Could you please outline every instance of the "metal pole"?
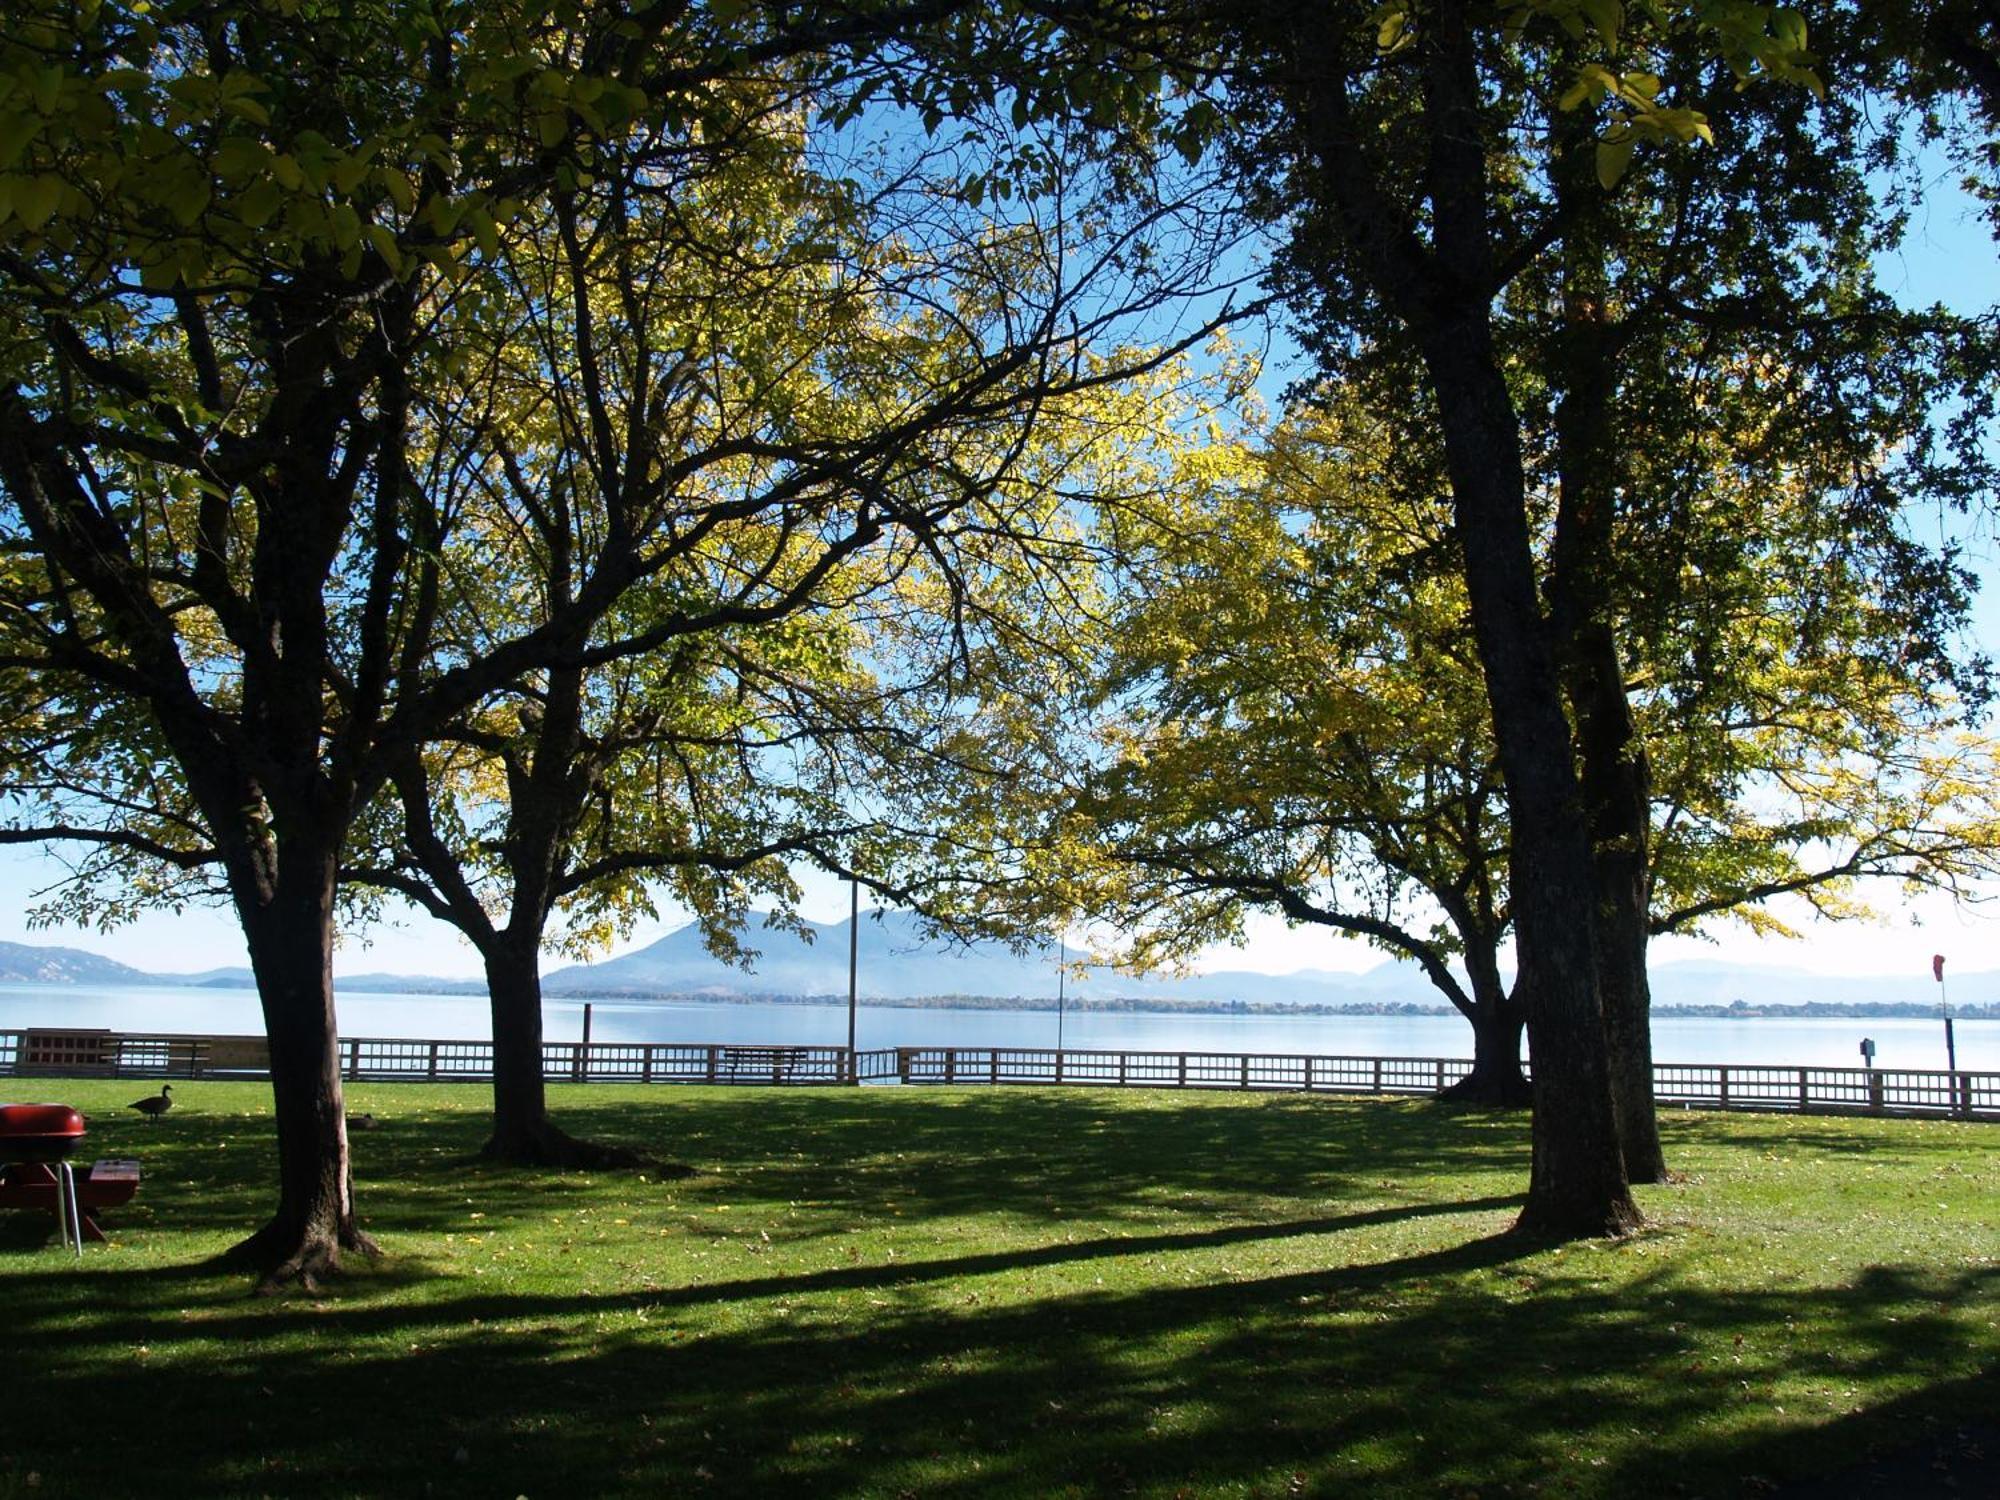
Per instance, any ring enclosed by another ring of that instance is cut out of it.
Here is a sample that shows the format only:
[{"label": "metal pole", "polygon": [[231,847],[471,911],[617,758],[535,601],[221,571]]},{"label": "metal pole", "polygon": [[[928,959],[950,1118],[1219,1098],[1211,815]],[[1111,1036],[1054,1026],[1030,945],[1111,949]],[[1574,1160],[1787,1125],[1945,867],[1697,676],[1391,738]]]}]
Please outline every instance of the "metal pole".
[{"label": "metal pole", "polygon": [[1947,1052],[1948,1071],[1956,1073],[1956,1061],[1953,1019],[1949,1011],[1944,980],[1940,970],[1938,977],[1941,1013],[1943,1019]]},{"label": "metal pole", "polygon": [[858,1067],[856,1055],[857,1019],[858,939],[858,922],[859,910],[858,879],[851,879],[850,947],[849,962],[847,1058],[848,1083],[858,1085]]},{"label": "metal pole", "polygon": [[1058,1002],[1058,1054],[1063,1050],[1063,1039],[1066,968],[1066,939],[1059,937]]}]

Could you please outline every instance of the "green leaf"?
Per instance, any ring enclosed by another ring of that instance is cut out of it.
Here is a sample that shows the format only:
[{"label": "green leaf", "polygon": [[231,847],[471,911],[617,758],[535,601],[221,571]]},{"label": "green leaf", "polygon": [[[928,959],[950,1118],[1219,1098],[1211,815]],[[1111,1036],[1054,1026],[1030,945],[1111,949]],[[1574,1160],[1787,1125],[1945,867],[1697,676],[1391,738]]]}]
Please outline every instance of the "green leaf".
[{"label": "green leaf", "polygon": [[482,254],[490,261],[498,258],[500,247],[497,229],[492,215],[483,207],[474,205],[464,214],[464,221],[470,228]]},{"label": "green leaf", "polygon": [[371,223],[364,227],[363,233],[389,268],[392,274],[401,277],[404,261],[401,249],[392,230],[383,224]]},{"label": "green leaf", "polygon": [[1608,190],[1616,186],[1628,169],[1636,144],[1636,136],[1628,132],[1617,140],[1599,140],[1596,149],[1596,173],[1601,186]]},{"label": "green leaf", "polygon": [[392,168],[377,169],[377,177],[388,196],[400,213],[408,214],[415,208],[416,194],[407,176]]},{"label": "green leaf", "polygon": [[332,204],[329,215],[334,246],[344,251],[358,251],[361,234],[361,222],[358,214],[351,205],[343,202]]},{"label": "green leaf", "polygon": [[38,117],[24,113],[0,114],[0,170],[10,169],[18,164],[29,146],[42,130],[42,123]]},{"label": "green leaf", "polygon": [[216,174],[225,184],[236,185],[265,172],[271,159],[269,150],[263,143],[248,137],[234,136],[225,140],[216,152],[213,167]]},{"label": "green leaf", "polygon": [[236,208],[239,219],[248,227],[261,228],[275,216],[282,202],[282,192],[274,180],[265,176],[254,183],[240,194],[236,201]]},{"label": "green leaf", "polygon": [[332,167],[331,180],[336,191],[343,196],[351,195],[368,174],[367,162],[359,156],[349,155],[337,161]]},{"label": "green leaf", "polygon": [[52,173],[44,173],[28,178],[14,179],[13,210],[29,230],[40,230],[54,214],[61,201],[64,185],[62,178]]}]

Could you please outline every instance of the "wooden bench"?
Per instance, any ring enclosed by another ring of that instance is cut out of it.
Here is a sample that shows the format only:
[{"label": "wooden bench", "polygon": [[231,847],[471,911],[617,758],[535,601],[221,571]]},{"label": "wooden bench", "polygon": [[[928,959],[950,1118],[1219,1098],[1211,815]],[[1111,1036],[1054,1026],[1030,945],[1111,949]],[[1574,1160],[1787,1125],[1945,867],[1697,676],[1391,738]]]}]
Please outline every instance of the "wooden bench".
[{"label": "wooden bench", "polygon": [[714,1076],[716,1082],[784,1083],[805,1069],[810,1056],[809,1048],[788,1046],[764,1047],[723,1047],[716,1054]]}]

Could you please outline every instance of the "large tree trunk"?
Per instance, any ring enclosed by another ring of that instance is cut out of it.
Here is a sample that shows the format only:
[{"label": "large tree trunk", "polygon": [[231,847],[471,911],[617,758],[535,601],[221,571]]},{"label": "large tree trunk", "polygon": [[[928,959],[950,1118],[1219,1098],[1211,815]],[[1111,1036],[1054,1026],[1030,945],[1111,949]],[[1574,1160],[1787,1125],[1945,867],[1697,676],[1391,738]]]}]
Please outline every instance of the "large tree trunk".
[{"label": "large tree trunk", "polygon": [[278,1149],[279,1203],[269,1223],[226,1254],[225,1261],[254,1268],[267,1291],[294,1283],[310,1288],[340,1268],[342,1251],[375,1254],[375,1244],[358,1226],[355,1211],[331,975],[335,862],[331,854],[303,854],[286,850],[282,875],[268,899],[238,897],[237,903],[258,988],[268,1040]]},{"label": "large tree trunk", "polygon": [[511,928],[481,944],[490,997],[494,1052],[493,1129],[481,1155],[516,1165],[571,1167],[657,1167],[651,1158],[632,1149],[576,1139],[557,1127],[548,1116],[543,1058],[543,1031],[538,942],[518,938]]},{"label": "large tree trunk", "polygon": [[543,1023],[538,954],[531,949],[524,955],[503,938],[483,950],[483,958],[489,990],[494,1071],[492,1132],[482,1154],[501,1160],[527,1164],[546,1162],[551,1128],[547,1116],[543,1050]]},{"label": "large tree trunk", "polygon": [[1667,1176],[1654,1105],[1647,965],[1651,799],[1649,762],[1631,710],[1614,625],[1616,518],[1620,469],[1616,440],[1619,328],[1613,316],[1606,264],[1620,228],[1595,172],[1595,136],[1588,120],[1562,115],[1551,126],[1565,141],[1554,175],[1567,224],[1562,251],[1563,318],[1554,352],[1559,503],[1548,590],[1572,713],[1593,865],[1600,990],[1620,1143],[1629,1180],[1658,1182]]},{"label": "large tree trunk", "polygon": [[1507,793],[1512,833],[1510,876],[1519,971],[1534,1059],[1533,1168],[1521,1231],[1562,1238],[1619,1231],[1638,1222],[1619,1152],[1599,998],[1590,850],[1549,626],[1542,615],[1526,509],[1526,482],[1518,419],[1492,337],[1491,300],[1499,289],[1489,201],[1488,126],[1473,27],[1487,23],[1455,0],[1427,9],[1414,56],[1423,97],[1425,237],[1377,155],[1377,137],[1351,112],[1349,90],[1377,64],[1356,61],[1354,31],[1326,7],[1278,5],[1252,16],[1286,58],[1285,85],[1315,171],[1310,194],[1371,291],[1414,334],[1437,398],[1472,616]]},{"label": "large tree trunk", "polygon": [[1533,1092],[1521,1065],[1521,1046],[1526,1020],[1524,1009],[1511,997],[1503,995],[1491,1006],[1481,1006],[1471,1019],[1474,1038],[1473,1068],[1465,1077],[1443,1091],[1440,1097],[1456,1102],[1503,1108],[1528,1108],[1533,1102]]},{"label": "large tree trunk", "polygon": [[1512,842],[1510,874],[1520,985],[1533,1053],[1533,1162],[1528,1200],[1517,1227],[1525,1233],[1558,1238],[1619,1232],[1640,1222],[1625,1174],[1615,1118],[1600,1001],[1591,854],[1547,622],[1541,614],[1526,515],[1525,486],[1516,419],[1483,309],[1426,339],[1425,355],[1439,398],[1472,614],[1509,802]]},{"label": "large tree trunk", "polygon": [[1584,631],[1570,677],[1592,843],[1595,882],[1600,988],[1620,1144],[1629,1181],[1661,1182],[1667,1175],[1656,1115],[1650,1035],[1650,986],[1647,972],[1650,814],[1649,764],[1637,735],[1623,683],[1620,658],[1608,627]]}]

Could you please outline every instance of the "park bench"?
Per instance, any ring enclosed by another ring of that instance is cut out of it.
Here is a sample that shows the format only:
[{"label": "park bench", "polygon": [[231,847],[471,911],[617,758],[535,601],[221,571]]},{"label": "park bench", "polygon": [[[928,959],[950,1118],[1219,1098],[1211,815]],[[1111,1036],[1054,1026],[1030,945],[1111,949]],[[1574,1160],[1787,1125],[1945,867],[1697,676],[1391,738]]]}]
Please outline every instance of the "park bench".
[{"label": "park bench", "polygon": [[805,1070],[811,1049],[791,1046],[755,1046],[751,1047],[723,1047],[716,1050],[713,1079],[720,1082],[765,1083],[786,1083]]}]

